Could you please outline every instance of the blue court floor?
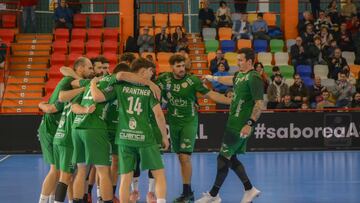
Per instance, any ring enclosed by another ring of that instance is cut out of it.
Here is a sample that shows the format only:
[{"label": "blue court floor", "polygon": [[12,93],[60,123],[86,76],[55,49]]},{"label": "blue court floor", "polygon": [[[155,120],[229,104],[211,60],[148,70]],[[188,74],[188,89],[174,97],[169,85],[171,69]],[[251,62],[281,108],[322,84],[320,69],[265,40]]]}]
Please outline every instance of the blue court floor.
[{"label": "blue court floor", "polygon": [[[339,151],[335,152],[254,152],[239,156],[239,158],[244,164],[247,170],[249,176],[253,184],[262,191],[262,195],[253,203],[360,203],[360,152],[356,151]],[[41,155],[0,155],[0,203],[37,203],[42,181],[49,168],[43,161]],[[205,191],[209,190],[215,178],[216,166],[216,153],[195,153],[193,156],[193,182],[192,186],[195,192],[197,199]],[[165,154],[164,157],[166,167],[168,187],[167,201],[169,202],[179,195],[182,189],[180,173],[178,161],[174,154]],[[243,188],[237,176],[231,171],[220,192],[221,197],[225,203],[233,203],[240,202],[243,192]],[[143,172],[140,182],[140,189],[142,199],[138,202],[144,202],[146,191],[147,193],[147,173]],[[93,194],[97,193],[93,190]]]}]

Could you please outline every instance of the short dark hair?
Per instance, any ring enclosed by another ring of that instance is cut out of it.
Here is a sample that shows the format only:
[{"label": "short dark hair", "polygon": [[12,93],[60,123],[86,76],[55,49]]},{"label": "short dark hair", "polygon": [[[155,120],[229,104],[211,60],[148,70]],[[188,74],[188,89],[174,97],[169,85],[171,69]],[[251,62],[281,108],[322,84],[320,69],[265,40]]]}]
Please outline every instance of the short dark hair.
[{"label": "short dark hair", "polygon": [[293,78],[295,79],[296,76],[299,76],[301,78],[300,74],[296,73],[297,74],[294,74]]},{"label": "short dark hair", "polygon": [[105,57],[102,55],[98,56],[98,57],[101,61],[103,63],[109,63],[109,60]]},{"label": "short dark hair", "polygon": [[169,64],[171,65],[175,65],[173,64],[181,62],[183,61],[184,63],[186,59],[185,58],[185,57],[179,54],[175,54],[171,56],[169,60]]},{"label": "short dark hair", "polygon": [[129,63],[130,64],[136,59],[135,55],[133,53],[129,52],[126,52],[122,54],[120,58],[121,59],[119,60],[124,62],[125,61]]},{"label": "short dark hair", "polygon": [[263,17],[263,13],[259,13],[258,12],[257,17]]},{"label": "short dark hair", "polygon": [[90,60],[93,65],[97,62],[103,63],[102,62],[101,57],[99,56],[97,57],[91,58]]},{"label": "short dark hair", "polygon": [[144,58],[140,58],[136,59],[132,62],[130,70],[132,71],[130,72],[135,72],[135,73],[140,71],[143,68],[147,69],[149,68],[153,68],[153,63],[148,60]]},{"label": "short dark hair", "polygon": [[256,62],[254,65],[255,69],[259,64],[263,70],[264,68],[264,67],[262,63],[260,62]]},{"label": "short dark hair", "polygon": [[113,74],[115,74],[119,72],[130,72],[130,66],[125,63],[120,63],[118,64],[117,64],[113,71]]},{"label": "short dark hair", "polygon": [[84,57],[80,57],[76,59],[74,63],[73,68],[75,71],[77,70],[79,66],[85,66],[85,64],[88,59],[89,58]]},{"label": "short dark hair", "polygon": [[273,66],[272,70],[273,72],[278,71],[280,71],[279,67],[277,66]]},{"label": "short dark hair", "polygon": [[227,3],[226,2],[222,0],[222,2],[221,0],[219,4],[220,8],[223,4],[227,5]]},{"label": "short dark hair", "polygon": [[252,64],[254,63],[255,59],[255,51],[254,53],[253,49],[249,48],[241,48],[238,52],[238,54],[244,54],[245,56],[246,61],[251,60],[252,60]]}]

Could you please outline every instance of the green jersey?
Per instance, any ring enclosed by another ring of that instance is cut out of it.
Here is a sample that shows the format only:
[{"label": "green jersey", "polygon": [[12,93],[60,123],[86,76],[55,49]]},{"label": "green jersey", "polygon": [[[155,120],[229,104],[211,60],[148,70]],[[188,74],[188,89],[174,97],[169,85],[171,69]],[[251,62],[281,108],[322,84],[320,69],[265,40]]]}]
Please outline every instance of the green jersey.
[{"label": "green jersey", "polygon": [[162,90],[162,95],[164,99],[168,102],[167,105],[168,111],[167,115],[169,123],[177,124],[177,125],[194,121],[197,117],[197,110],[195,107],[197,100],[196,93],[207,94],[210,90],[204,87],[200,79],[196,76],[187,74],[183,79],[176,79],[173,77],[173,73],[164,73],[158,78],[157,83]]},{"label": "green jersey", "polygon": [[55,135],[61,115],[64,107],[64,103],[60,103],[58,100],[59,94],[62,91],[72,90],[71,82],[74,80],[72,77],[63,77],[59,82],[56,87],[47,103],[50,104],[54,104],[56,108],[58,111],[55,113],[46,113],[42,118],[42,120],[38,130],[39,133],[43,133],[46,132],[50,134],[51,135]]},{"label": "green jersey", "polygon": [[78,94],[72,101],[65,104],[59,123],[54,139],[53,144],[58,145],[69,147],[73,147],[71,135],[72,127],[73,122],[75,118],[75,114],[71,111],[71,105],[74,103],[80,103],[83,96],[83,94]]},{"label": "green jersey", "polygon": [[107,114],[105,120],[106,121],[108,130],[112,131],[116,131],[118,124],[119,118],[118,105],[118,101],[116,100],[112,101],[110,101],[109,104]]},{"label": "green jersey", "polygon": [[155,138],[153,134],[153,129],[151,125],[150,118],[152,112],[152,108],[159,103],[155,97],[150,89],[146,86],[142,86],[134,84],[126,83],[119,83],[114,86],[114,92],[103,92],[108,101],[115,99],[117,99],[119,104],[118,108],[119,112],[119,119],[120,117],[116,134],[115,143],[119,145],[137,147],[144,147],[156,144]]},{"label": "green jersey", "polygon": [[263,82],[260,75],[254,70],[252,70],[246,73],[239,73],[234,76],[234,95],[231,103],[228,121],[227,122],[227,129],[233,132],[240,133],[241,129],[246,123],[246,122],[250,117],[252,113],[256,100],[263,100]]},{"label": "green jersey", "polygon": [[[107,102],[99,103],[94,102],[93,98],[91,94],[90,87],[91,84],[88,84],[85,88],[84,94],[80,105],[86,107],[90,106],[94,104],[96,108],[94,112],[90,114],[77,114],[74,121],[73,126],[73,128],[84,129],[107,129],[107,125],[105,121],[107,111],[109,106]],[[113,88],[112,85],[117,82],[116,78],[114,77],[105,77],[101,79],[97,85],[98,88],[107,91],[112,91]]]}]

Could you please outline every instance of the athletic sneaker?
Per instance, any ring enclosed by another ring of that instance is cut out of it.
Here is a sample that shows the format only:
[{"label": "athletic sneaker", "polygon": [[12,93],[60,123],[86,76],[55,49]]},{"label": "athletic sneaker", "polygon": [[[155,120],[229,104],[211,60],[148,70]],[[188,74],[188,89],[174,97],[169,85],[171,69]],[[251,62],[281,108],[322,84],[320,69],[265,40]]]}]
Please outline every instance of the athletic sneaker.
[{"label": "athletic sneaker", "polygon": [[253,187],[251,187],[253,188],[249,190],[244,192],[243,198],[242,199],[240,203],[251,203],[253,200],[254,199],[260,195],[261,191],[260,192],[257,188]]},{"label": "athletic sneaker", "polygon": [[97,199],[97,203],[103,203],[103,201],[102,197],[98,197]]},{"label": "athletic sneaker", "polygon": [[177,198],[172,202],[174,203],[190,203],[194,202],[194,193],[192,192],[188,195],[181,194],[181,196]]},{"label": "athletic sneaker", "polygon": [[157,200],[154,192],[148,192],[147,195],[146,199],[147,203],[156,203]]},{"label": "athletic sneaker", "polygon": [[138,200],[140,200],[140,196],[139,191],[135,190],[131,192],[130,197],[130,202],[134,203]]},{"label": "athletic sneaker", "polygon": [[203,197],[195,201],[195,203],[219,203],[221,202],[221,198],[219,197],[219,193],[216,197],[212,197],[208,192],[204,193],[203,192]]}]

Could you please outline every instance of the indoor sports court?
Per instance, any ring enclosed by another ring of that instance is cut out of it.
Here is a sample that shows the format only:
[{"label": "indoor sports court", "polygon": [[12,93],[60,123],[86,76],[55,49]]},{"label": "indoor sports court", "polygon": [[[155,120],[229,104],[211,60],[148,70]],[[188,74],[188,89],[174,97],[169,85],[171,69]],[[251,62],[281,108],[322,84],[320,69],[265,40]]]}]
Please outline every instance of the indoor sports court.
[{"label": "indoor sports court", "polygon": [[168,203],[360,203],[360,1],[354,0],[105,0],[0,0],[0,202],[9,203],[37,202],[42,203]]}]

